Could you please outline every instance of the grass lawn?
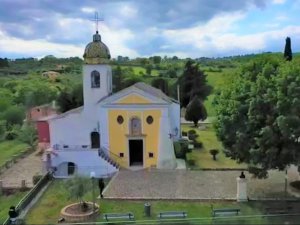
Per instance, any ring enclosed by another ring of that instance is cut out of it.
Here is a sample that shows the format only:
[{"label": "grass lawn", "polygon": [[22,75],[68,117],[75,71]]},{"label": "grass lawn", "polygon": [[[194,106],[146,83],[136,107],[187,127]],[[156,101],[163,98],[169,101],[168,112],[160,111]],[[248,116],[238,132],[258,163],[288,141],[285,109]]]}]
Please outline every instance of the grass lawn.
[{"label": "grass lawn", "polygon": [[7,196],[0,196],[0,224],[4,224],[2,223],[7,219],[8,215],[8,211],[11,205],[12,206],[16,206],[19,201],[27,194],[27,191],[23,192],[18,192],[14,194]]},{"label": "grass lawn", "polygon": [[21,143],[15,140],[11,141],[6,141],[0,142],[0,166],[2,166],[5,162],[7,160],[11,159],[13,155],[18,153],[24,150],[28,147],[28,145],[24,143]]},{"label": "grass lawn", "polygon": [[211,117],[216,115],[216,113],[212,103],[214,99],[216,91],[220,90],[225,87],[231,82],[234,77],[234,76],[236,69],[231,69],[225,68],[227,69],[223,69],[222,72],[205,72],[205,73],[207,76],[207,83],[213,88],[212,92],[205,101],[204,104],[207,110],[208,115]]},{"label": "grass lawn", "polygon": [[[198,129],[196,129],[192,126],[188,125],[182,125],[182,131],[187,131],[191,129],[197,130],[196,131],[199,136],[196,141],[200,141],[204,144],[202,149],[195,149],[190,153],[187,154],[187,159],[190,160],[194,160],[195,162],[195,169],[214,168],[244,168],[248,167],[244,164],[239,164],[232,160],[226,157],[222,151],[222,145],[217,139],[214,129],[211,125],[206,125],[206,129],[202,130]],[[213,160],[211,155],[209,152],[210,149],[219,149],[219,153],[217,156],[217,160],[215,161]]]},{"label": "grass lawn", "polygon": [[[130,212],[134,213],[136,220],[144,220],[149,219],[144,216],[144,202],[150,202],[152,215],[150,219],[156,220],[157,213],[165,211],[181,211],[183,210],[188,212],[188,217],[190,218],[209,217],[205,220],[201,219],[203,223],[210,223],[211,221],[210,214],[211,216],[211,203],[214,208],[240,208],[242,213],[241,215],[256,215],[261,214],[260,209],[260,204],[241,203],[231,202],[210,202],[188,201],[146,201],[114,200],[97,200],[100,205],[100,215],[97,219],[97,221],[103,221],[102,217],[102,213],[121,213]],[[30,211],[26,218],[26,224],[54,224],[60,216],[60,210],[65,206],[70,203],[76,202],[76,199],[71,199],[65,186],[64,180],[55,180],[34,207]],[[84,197],[85,200],[92,200],[91,187]],[[251,220],[260,223],[264,221],[260,218],[253,220]],[[240,223],[245,222],[245,218],[241,221],[239,218]],[[250,222],[246,220],[246,224]]]}]

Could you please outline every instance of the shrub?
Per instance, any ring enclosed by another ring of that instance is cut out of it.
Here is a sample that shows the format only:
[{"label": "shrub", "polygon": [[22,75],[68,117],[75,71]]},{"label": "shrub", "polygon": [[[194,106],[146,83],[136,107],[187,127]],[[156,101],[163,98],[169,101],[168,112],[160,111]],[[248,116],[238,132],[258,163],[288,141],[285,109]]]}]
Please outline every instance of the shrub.
[{"label": "shrub", "polygon": [[191,140],[195,141],[196,138],[200,136],[197,134],[188,134],[188,138]]},{"label": "shrub", "polygon": [[297,189],[300,190],[300,180],[296,180],[298,181],[294,181],[289,184],[292,186],[292,187]]},{"label": "shrub", "polygon": [[176,142],[174,143],[175,149],[175,154],[176,158],[179,158],[186,159],[186,154],[189,150],[188,149],[188,142],[182,141],[180,142]]},{"label": "shrub", "polygon": [[203,147],[203,143],[201,142],[194,141],[193,145],[194,143],[194,148],[202,148]]},{"label": "shrub", "polygon": [[183,131],[182,132],[182,136],[187,136],[189,134],[187,132]]},{"label": "shrub", "polygon": [[209,151],[212,156],[213,156],[213,160],[216,160],[216,156],[219,152],[219,150],[217,149],[212,149]]},{"label": "shrub", "polygon": [[191,130],[189,130],[188,133],[189,135],[198,133],[193,129]]},{"label": "shrub", "polygon": [[34,175],[32,179],[32,181],[34,185],[38,183],[38,182],[42,177],[42,175]]}]

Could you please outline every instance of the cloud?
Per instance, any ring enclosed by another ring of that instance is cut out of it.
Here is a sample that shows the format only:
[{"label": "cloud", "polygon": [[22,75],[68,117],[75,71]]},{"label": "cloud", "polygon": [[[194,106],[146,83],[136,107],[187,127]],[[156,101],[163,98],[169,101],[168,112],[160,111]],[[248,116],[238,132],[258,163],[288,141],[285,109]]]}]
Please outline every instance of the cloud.
[{"label": "cloud", "polygon": [[285,0],[273,0],[272,3],[275,4],[283,4],[287,1]]},{"label": "cloud", "polygon": [[[259,9],[255,11],[261,12],[274,4],[274,0],[237,0],[233,1],[215,0],[150,0],[91,0],[87,1],[75,0],[54,1],[44,0],[1,0],[0,13],[0,31],[5,38],[0,41],[0,53],[5,54],[16,53],[22,57],[22,54],[34,56],[45,54],[49,54],[49,49],[42,50],[41,45],[54,51],[50,54],[60,56],[66,56],[73,51],[69,50],[75,47],[73,55],[82,56],[84,45],[91,41],[92,35],[95,31],[95,25],[92,21],[95,10],[104,17],[105,21],[100,23],[99,29],[104,41],[110,49],[113,56],[124,55],[132,57],[159,54],[173,55],[178,54],[185,56],[197,57],[201,55],[229,54],[235,49],[249,51],[259,48],[265,48],[269,46],[261,37],[242,35],[238,34],[240,22],[250,10]],[[261,25],[273,29],[280,29],[279,23],[285,19],[275,15],[273,19]],[[18,53],[14,43],[24,43],[25,47],[21,47]],[[4,43],[9,44],[10,47],[5,47]],[[13,10],[7,9],[18,9],[17,13]],[[26,52],[26,46],[31,49]],[[250,41],[255,40],[255,45]],[[67,51],[63,50],[66,45]]]},{"label": "cloud", "polygon": [[278,48],[284,45],[285,36],[295,37],[295,43],[299,42],[300,30],[300,26],[288,26],[283,29],[279,28],[268,31],[249,34],[237,34],[234,28],[236,23],[244,17],[244,14],[238,13],[237,14],[225,15],[216,17],[206,24],[187,29],[167,30],[163,32],[163,34],[169,44],[167,49],[173,51],[182,49],[182,52],[188,51],[192,57],[208,56],[210,57],[218,55],[218,56],[243,54],[263,51],[267,49],[271,50],[275,46]]}]

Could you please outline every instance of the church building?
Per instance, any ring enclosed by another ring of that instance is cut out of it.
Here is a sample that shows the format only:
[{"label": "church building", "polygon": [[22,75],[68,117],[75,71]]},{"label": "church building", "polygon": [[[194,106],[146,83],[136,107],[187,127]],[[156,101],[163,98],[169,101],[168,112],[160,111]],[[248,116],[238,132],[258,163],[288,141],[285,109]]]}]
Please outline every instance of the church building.
[{"label": "church building", "polygon": [[135,84],[116,93],[112,93],[112,69],[110,65],[110,53],[108,47],[101,41],[101,37],[98,31],[93,36],[93,41],[86,46],[84,54],[83,81],[84,105],[61,114],[43,119],[37,122],[46,123],[49,130],[48,140],[51,147],[45,153],[45,166],[49,169],[53,169],[55,178],[64,178],[76,174],[89,176],[93,172],[98,177],[107,177],[111,176],[120,169],[126,169],[133,170],[145,168],[172,169],[176,168],[176,161],[173,142],[180,137],[180,106],[177,100],[170,98],[160,90],[141,82]]}]

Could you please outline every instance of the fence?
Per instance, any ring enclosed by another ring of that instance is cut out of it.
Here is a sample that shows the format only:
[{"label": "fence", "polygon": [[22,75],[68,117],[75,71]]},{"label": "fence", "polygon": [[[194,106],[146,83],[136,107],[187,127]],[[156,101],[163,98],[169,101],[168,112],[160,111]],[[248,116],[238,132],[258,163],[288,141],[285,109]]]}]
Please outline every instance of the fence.
[{"label": "fence", "polygon": [[[38,182],[19,202],[16,207],[16,211],[18,212],[19,216],[23,210],[27,207],[36,196],[47,184],[49,182],[52,180],[52,175],[49,173],[48,173],[42,177]],[[10,223],[10,221],[8,217],[3,224],[4,225],[9,225]]]}]

